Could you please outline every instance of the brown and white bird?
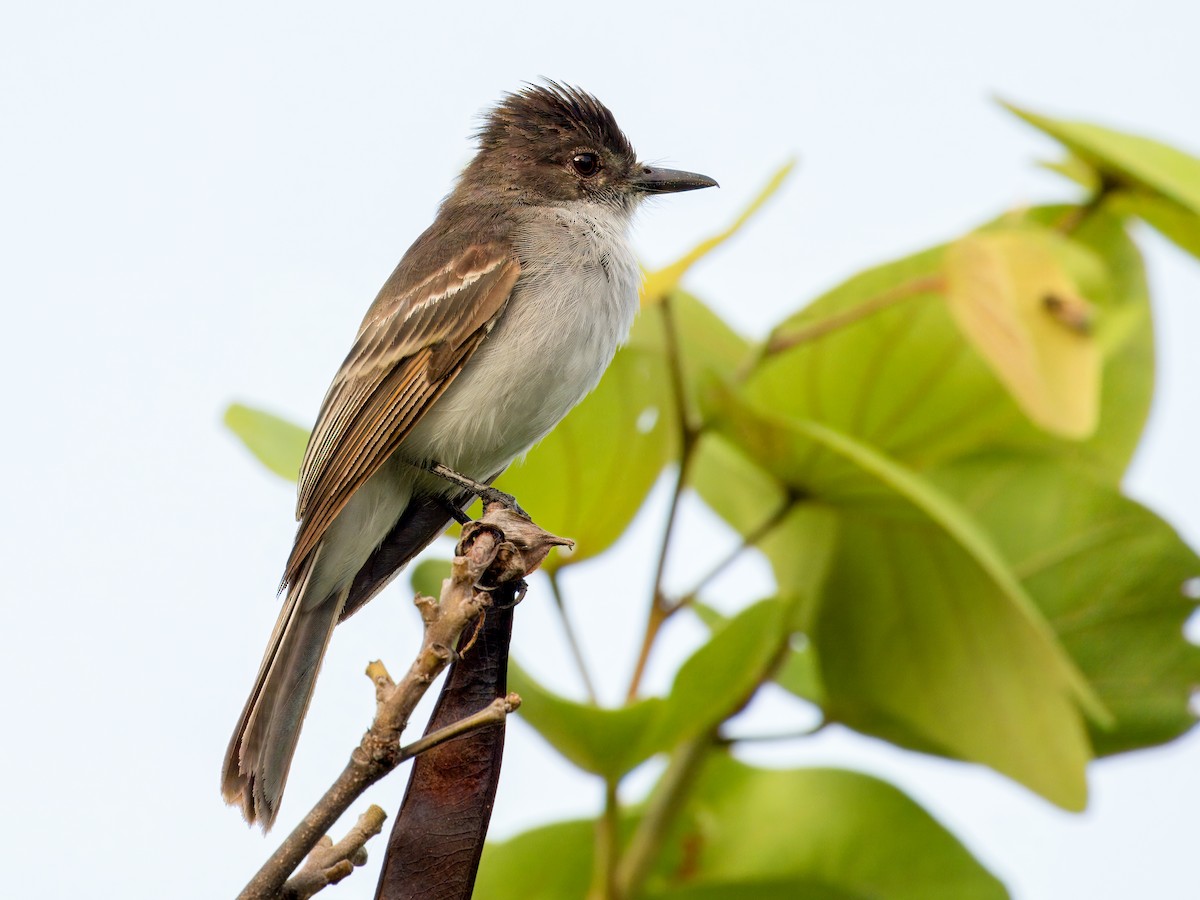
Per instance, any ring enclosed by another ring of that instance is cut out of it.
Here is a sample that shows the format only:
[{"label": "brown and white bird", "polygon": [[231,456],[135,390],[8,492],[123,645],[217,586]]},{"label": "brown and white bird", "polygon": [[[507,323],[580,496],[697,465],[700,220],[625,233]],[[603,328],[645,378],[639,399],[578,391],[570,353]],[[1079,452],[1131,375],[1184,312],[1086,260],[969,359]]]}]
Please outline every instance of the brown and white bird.
[{"label": "brown and white bird", "polygon": [[334,626],[362,606],[443,530],[475,494],[425,471],[434,462],[486,484],[546,435],[595,385],[627,335],[637,310],[641,272],[627,239],[631,218],[645,196],[715,186],[706,176],[642,165],[608,109],[585,91],[551,82],[510,94],[488,114],[478,134],[479,148],[430,226],[409,249],[374,301],[322,404],[300,472],[297,516],[300,524],[284,576],[285,602],[225,758],[221,788],[227,802],[240,805],[247,820],[269,828],[275,817],[318,671]]}]

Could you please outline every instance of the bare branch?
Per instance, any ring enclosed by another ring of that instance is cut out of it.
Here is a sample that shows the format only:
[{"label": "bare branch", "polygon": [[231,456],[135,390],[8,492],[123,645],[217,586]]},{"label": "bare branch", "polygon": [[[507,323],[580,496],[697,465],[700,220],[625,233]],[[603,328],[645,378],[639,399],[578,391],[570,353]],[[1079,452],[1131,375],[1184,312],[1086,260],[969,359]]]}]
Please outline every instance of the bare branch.
[{"label": "bare branch", "polygon": [[425,625],[422,645],[408,672],[395,684],[381,663],[372,663],[367,670],[376,687],[377,707],[375,719],[339,777],[241,892],[238,900],[279,900],[285,882],[336,821],[363,792],[406,759],[399,740],[415,707],[430,685],[455,656],[454,649],[462,632],[491,604],[491,591],[500,585],[518,582],[538,567],[553,546],[571,545],[570,541],[555,536],[499,504],[491,504],[481,519],[464,527],[449,577],[443,584],[440,603],[419,595],[415,600]]},{"label": "bare branch", "polygon": [[346,836],[335,845],[328,836],[323,837],[309,855],[300,870],[286,882],[282,890],[283,900],[306,900],[328,885],[335,884],[350,874],[355,866],[362,866],[366,861],[365,845],[368,840],[381,832],[387,814],[378,806],[372,804]]},{"label": "bare branch", "polygon": [[404,747],[401,752],[402,759],[406,760],[432,749],[448,741],[485,727],[503,722],[507,715],[520,707],[521,699],[516,693],[509,693],[506,697],[498,698],[478,712],[428,734]]}]

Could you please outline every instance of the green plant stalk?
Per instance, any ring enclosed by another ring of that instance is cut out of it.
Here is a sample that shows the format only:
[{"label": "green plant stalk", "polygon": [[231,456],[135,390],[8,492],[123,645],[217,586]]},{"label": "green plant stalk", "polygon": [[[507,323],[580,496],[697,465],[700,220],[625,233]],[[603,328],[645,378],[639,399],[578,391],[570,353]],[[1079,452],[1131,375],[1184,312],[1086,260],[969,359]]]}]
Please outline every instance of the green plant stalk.
[{"label": "green plant stalk", "polygon": [[669,297],[665,297],[659,305],[663,319],[664,338],[669,366],[672,390],[680,431],[680,457],[678,473],[669,508],[658,557],[650,609],[638,658],[627,692],[627,700],[632,701],[637,695],[653,644],[661,627],[669,616],[668,608],[662,586],[679,505],[701,431],[700,427],[693,424],[688,407],[680,349]]},{"label": "green plant stalk", "polygon": [[617,880],[619,845],[619,816],[618,779],[605,779],[605,800],[603,813],[597,822],[594,867],[592,884],[588,892],[588,900],[618,900],[623,896],[619,891]]},{"label": "green plant stalk", "polygon": [[596,704],[598,696],[584,658],[576,632],[566,609],[564,596],[562,592],[557,570],[549,570],[548,577],[554,602],[559,615],[568,645],[578,670],[586,693],[590,703]]},{"label": "green plant stalk", "polygon": [[679,746],[674,752],[618,867],[616,875],[619,898],[635,897],[647,878],[674,821],[682,809],[707,757],[713,746],[714,734],[707,732]]},{"label": "green plant stalk", "polygon": [[751,359],[749,367],[739,375],[744,378],[757,363],[770,356],[816,340],[885,310],[904,301],[944,289],[944,279],[939,275],[920,277],[894,287],[851,308],[811,323],[797,330],[769,339],[759,354]]},{"label": "green plant stalk", "polygon": [[1076,232],[1086,223],[1089,218],[1101,210],[1107,200],[1119,189],[1119,185],[1111,179],[1105,177],[1099,186],[1084,203],[1072,207],[1054,224],[1054,228],[1062,234],[1068,236]]}]

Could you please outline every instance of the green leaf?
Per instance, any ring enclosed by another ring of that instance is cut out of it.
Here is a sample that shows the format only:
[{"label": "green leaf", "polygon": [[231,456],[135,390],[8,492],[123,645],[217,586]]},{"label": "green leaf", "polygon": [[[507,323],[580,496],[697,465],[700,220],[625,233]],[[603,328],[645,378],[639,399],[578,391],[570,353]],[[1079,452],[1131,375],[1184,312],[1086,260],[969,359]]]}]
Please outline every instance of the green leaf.
[{"label": "green leaf", "polygon": [[786,486],[751,459],[731,442],[713,432],[705,432],[696,445],[690,473],[689,482],[709,507],[744,537],[755,532],[790,498]]},{"label": "green leaf", "polygon": [[[1061,440],[1032,425],[982,358],[969,346],[946,306],[939,287],[945,250],[938,248],[867,270],[825,294],[774,329],[766,346],[790,348],[765,354],[750,373],[741,390],[756,406],[799,418],[816,420],[873,445],[918,471],[988,447],[1053,452],[1097,471],[1116,484],[1127,465],[1144,422],[1152,386],[1153,343],[1141,256],[1116,216],[1099,211],[1089,215],[1073,235],[1061,260],[1097,311],[1096,338],[1104,356],[1097,432],[1086,441]],[[1047,207],[1005,217],[990,227],[1015,228],[1057,222],[1068,210],[1063,207]]]},{"label": "green leaf", "polygon": [[1130,185],[1162,195],[1187,208],[1193,213],[1200,214],[1200,159],[1166,144],[1147,138],[1088,123],[1059,120],[1037,114],[1008,103],[1001,103],[1011,112],[1065,145],[1072,152],[1117,185]]},{"label": "green leaf", "polygon": [[509,662],[509,688],[522,696],[521,717],[565,757],[583,770],[611,779],[619,777],[657,752],[646,740],[664,702],[661,698],[642,699],[620,708],[610,709],[569,700],[550,691],[535,680],[513,660]]},{"label": "green leaf", "polygon": [[[811,641],[803,634],[793,634],[789,638],[783,660],[773,671],[771,679],[789,692],[800,698],[819,705],[824,704],[825,696],[820,681],[819,668]],[[688,607],[710,631],[717,631],[729,622],[729,618],[712,607],[697,600]]]},{"label": "green leaf", "polygon": [[811,631],[828,697],[827,712],[854,727],[912,747],[985,763],[1067,808],[1081,809],[1086,799],[1085,765],[1091,755],[1076,701],[1099,719],[1105,711],[985,532],[943,492],[878,451],[818,423],[783,418],[752,411],[727,394],[719,400],[723,415],[717,426],[728,440],[736,440],[780,479],[840,513],[835,555]]},{"label": "green leaf", "polygon": [[796,696],[819,706],[824,706],[828,701],[827,694],[822,683],[819,664],[812,641],[804,634],[792,635],[789,645],[789,651],[783,663],[775,673],[774,680],[780,687]]},{"label": "green leaf", "polygon": [[1122,215],[1137,215],[1190,254],[1200,258],[1200,158],[1154,140],[1092,124],[1053,119],[1004,103],[1011,112],[1065,145],[1078,162],[1072,171],[1077,173],[1083,167],[1095,173],[1099,182],[1095,189],[1104,186],[1113,193],[1108,207]]},{"label": "green leaf", "polygon": [[820,602],[840,532],[840,521],[835,507],[820,502],[810,501],[795,504],[779,524],[759,542],[759,546],[771,562],[780,593],[792,599],[788,622],[793,630],[808,631]]},{"label": "green leaf", "polygon": [[659,710],[651,740],[654,746],[666,750],[710,730],[745,705],[786,651],[788,605],[779,600],[766,600],[750,606],[716,629],[707,643],[703,645],[680,667],[668,696]]},{"label": "green leaf", "polygon": [[229,406],[224,415],[224,423],[245,445],[263,465],[276,474],[292,481],[297,480],[309,434],[308,430],[280,417],[262,410],[235,403]]},{"label": "green leaf", "polygon": [[748,766],[720,753],[711,756],[672,836],[672,845],[643,895],[654,900],[698,900],[702,898],[839,898],[905,900],[996,900],[1008,896],[1002,884],[933,818],[899,790],[868,775],[833,769],[766,770]]},{"label": "green leaf", "polygon": [[[730,897],[751,900],[871,900],[999,900],[1008,896],[1004,888],[947,830],[898,789],[867,775],[835,769],[766,770],[750,767],[716,752],[709,759],[640,896],[652,900],[723,900]],[[487,842],[473,896],[482,900],[583,900],[592,884],[596,822],[577,819],[540,827],[502,842]],[[621,840],[626,842],[638,818],[638,811],[623,812],[619,829]]]},{"label": "green leaf", "polygon": [[1200,559],[1165,522],[1138,504],[1120,496],[1116,490],[1071,467],[1042,457],[987,455],[932,474],[937,483],[957,497],[988,530],[1116,721],[1112,728],[1092,727],[1092,741],[1098,753],[1106,754],[1158,744],[1179,736],[1196,724],[1190,696],[1200,681],[1200,649],[1184,637],[1184,626],[1197,607],[1181,588],[1186,580],[1200,576]]},{"label": "green leaf", "polygon": [[812,634],[827,696],[826,717],[905,747],[985,764],[1068,810],[1082,810],[1087,803],[1086,766],[1091,757],[1086,730],[1072,696],[1074,688],[1063,675],[1063,651],[1030,626],[1027,617],[1016,614],[1010,600],[959,545],[933,524],[889,521],[859,512],[844,514],[839,551]]},{"label": "green leaf", "polygon": [[661,356],[645,347],[628,346],[618,352],[598,387],[519,463],[507,470],[496,483],[500,489],[514,495],[545,529],[577,541],[574,553],[553,553],[544,564],[551,570],[587,559],[607,549],[619,537],[636,514],[670,456],[675,437],[671,399]]},{"label": "green leaf", "polygon": [[729,227],[702,242],[675,262],[648,274],[643,287],[642,296],[643,307],[655,305],[676,290],[685,274],[694,264],[717,248],[740,230],[746,223],[779,189],[795,167],[795,160],[790,160],[775,172],[764,187]]},{"label": "green leaf", "polygon": [[1164,196],[1133,191],[1118,191],[1108,201],[1108,208],[1120,215],[1132,215],[1140,218],[1189,254],[1200,259],[1200,216],[1186,207]]},{"label": "green leaf", "polygon": [[450,560],[438,558],[431,558],[423,560],[410,570],[410,580],[413,592],[437,599],[441,595],[442,584],[445,579],[450,577],[452,564]]},{"label": "green leaf", "polygon": [[[690,417],[694,414],[699,388],[713,377],[727,379],[749,356],[749,344],[702,301],[691,294],[678,290],[671,293],[664,302],[643,312],[636,321],[630,337],[629,346],[652,352],[664,360],[664,378],[672,378],[667,360],[672,357],[664,320],[669,316],[679,352],[683,386]],[[672,390],[671,399],[674,408],[674,394]],[[678,429],[677,416],[673,421]]]},{"label": "green leaf", "polygon": [[564,900],[585,897],[592,875],[596,822],[577,820],[557,823],[534,829],[502,842],[488,841],[485,845],[473,894],[474,900]]},{"label": "green leaf", "polygon": [[[755,406],[799,418],[815,419],[875,445],[917,469],[1015,435],[1038,440],[1014,402],[982,360],[972,352],[948,312],[936,285],[940,282],[944,250],[937,248],[857,274],[773,329],[766,346],[786,345],[833,321],[840,326],[760,359],[741,390]],[[855,319],[856,312],[888,296],[905,298]]]},{"label": "green leaf", "polygon": [[786,651],[789,605],[777,599],[756,603],[716,629],[711,638],[683,663],[666,698],[641,699],[621,708],[608,709],[569,700],[548,691],[513,661],[509,675],[510,687],[522,696],[522,717],[559,751],[582,769],[611,779],[621,776],[654,755],[670,749],[715,727],[746,703]]},{"label": "green leaf", "polygon": [[1090,193],[1096,192],[1101,186],[1100,176],[1092,166],[1075,156],[1069,154],[1059,161],[1041,161],[1037,164],[1048,170],[1060,174],[1084,188]]}]

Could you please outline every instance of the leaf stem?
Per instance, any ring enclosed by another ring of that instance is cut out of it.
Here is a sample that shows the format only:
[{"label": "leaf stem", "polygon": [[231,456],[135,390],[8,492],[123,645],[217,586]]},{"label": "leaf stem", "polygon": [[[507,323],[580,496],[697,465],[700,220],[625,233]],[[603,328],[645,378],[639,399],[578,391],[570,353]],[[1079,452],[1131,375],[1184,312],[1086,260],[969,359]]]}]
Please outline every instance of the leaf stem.
[{"label": "leaf stem", "polygon": [[821,722],[809,728],[782,733],[750,735],[737,735],[717,734],[716,743],[721,746],[730,746],[747,743],[761,743],[793,740],[811,737],[821,732],[831,723],[824,718]]},{"label": "leaf stem", "polygon": [[835,313],[792,331],[770,338],[754,362],[816,340],[850,325],[854,324],[904,301],[933,292],[942,291],[946,285],[942,275],[930,275],[920,277],[893,287],[853,307]]},{"label": "leaf stem", "polygon": [[650,609],[641,647],[627,693],[627,700],[633,700],[637,695],[653,644],[662,625],[668,616],[669,607],[663,591],[663,582],[680,501],[685,487],[701,429],[693,424],[688,406],[680,348],[669,296],[659,306],[663,320],[664,340],[674,403],[678,419],[680,438],[680,462],[659,550]]},{"label": "leaf stem", "polygon": [[683,608],[694,602],[699,592],[735,562],[742,553],[753,547],[770,533],[786,516],[793,508],[800,498],[796,496],[788,496],[782,504],[758,526],[745,535],[736,547],[697,581],[691,589],[664,610],[668,617]]},{"label": "leaf stem", "polygon": [[1068,209],[1058,221],[1054,223],[1053,228],[1064,235],[1069,236],[1078,231],[1095,213],[1099,211],[1110,196],[1119,189],[1120,185],[1112,179],[1101,176],[1101,181],[1099,185],[1085,202]]},{"label": "leaf stem", "polygon": [[617,881],[619,842],[619,813],[618,782],[614,779],[605,779],[605,800],[603,814],[597,823],[595,868],[593,875],[593,884],[588,894],[589,900],[617,900],[622,896]]},{"label": "leaf stem", "polygon": [[577,635],[566,608],[564,597],[560,584],[557,570],[549,570],[548,576],[555,607],[557,609],[567,642],[589,700],[593,704],[597,704],[598,696],[584,657]]},{"label": "leaf stem", "polygon": [[618,897],[632,897],[637,895],[662,847],[672,824],[683,806],[689,792],[701,770],[704,761],[713,744],[713,734],[707,732],[680,745],[674,752],[631,839],[617,871]]}]

